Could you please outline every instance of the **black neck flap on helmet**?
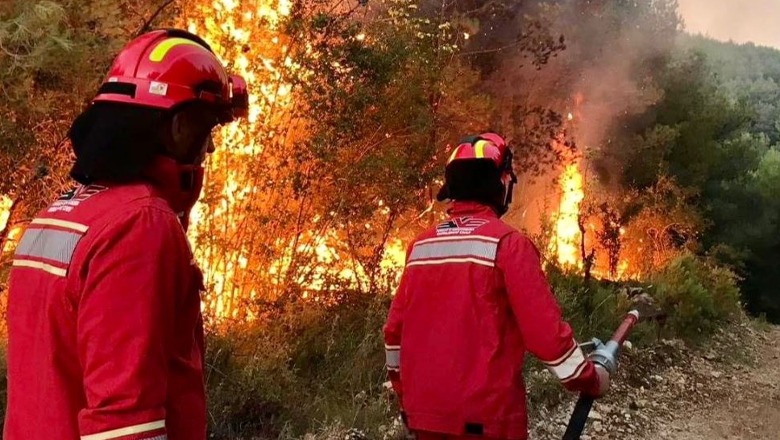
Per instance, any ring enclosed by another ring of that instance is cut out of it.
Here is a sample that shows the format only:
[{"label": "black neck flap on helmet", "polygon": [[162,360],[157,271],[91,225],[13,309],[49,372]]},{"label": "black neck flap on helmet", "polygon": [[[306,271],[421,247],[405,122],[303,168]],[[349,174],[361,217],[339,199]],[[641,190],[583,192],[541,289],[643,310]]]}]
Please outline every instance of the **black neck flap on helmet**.
[{"label": "black neck flap on helmet", "polygon": [[[454,160],[447,165],[445,171],[445,182],[437,196],[437,200],[473,201],[487,205],[493,208],[499,216],[506,213],[512,200],[513,187],[517,182],[517,178],[512,168],[513,155],[510,147],[506,145],[502,153],[501,164],[497,166],[493,159],[487,158],[476,158],[469,160]],[[459,145],[467,144],[474,145],[479,141],[493,142],[478,136],[471,136],[462,140]]]}]

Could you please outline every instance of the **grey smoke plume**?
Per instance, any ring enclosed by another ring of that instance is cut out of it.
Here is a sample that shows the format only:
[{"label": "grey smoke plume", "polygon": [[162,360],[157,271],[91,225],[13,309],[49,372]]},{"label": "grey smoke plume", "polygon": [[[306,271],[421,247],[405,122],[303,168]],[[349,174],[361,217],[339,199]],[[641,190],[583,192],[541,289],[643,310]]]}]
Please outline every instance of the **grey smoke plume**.
[{"label": "grey smoke plume", "polygon": [[[524,2],[523,12],[514,16],[513,29],[523,28],[529,21],[542,20],[552,35],[563,35],[566,47],[540,69],[521,54],[502,54],[499,67],[492,73],[494,93],[505,98],[506,114],[522,114],[522,106],[529,109],[539,106],[550,108],[564,116],[561,132],[577,145],[577,151],[586,157],[583,168],[587,179],[596,177],[588,171],[587,157],[610,142],[609,135],[615,124],[622,116],[643,111],[660,97],[651,86],[651,74],[663,65],[671,52],[680,26],[676,0],[617,1],[611,0],[559,0],[553,1]],[[558,203],[557,187],[553,184],[557,173],[553,170],[536,179],[524,179],[516,195],[520,211],[512,214],[510,220],[533,231],[538,229],[538,220]],[[503,125],[510,136],[522,136],[522,122],[507,117]]]}]

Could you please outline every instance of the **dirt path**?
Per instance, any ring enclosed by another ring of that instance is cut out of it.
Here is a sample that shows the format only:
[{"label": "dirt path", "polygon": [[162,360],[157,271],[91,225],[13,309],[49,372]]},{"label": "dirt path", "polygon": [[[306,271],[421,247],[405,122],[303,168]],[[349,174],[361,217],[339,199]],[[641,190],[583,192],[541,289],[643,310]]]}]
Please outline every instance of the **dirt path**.
[{"label": "dirt path", "polygon": [[[748,321],[721,330],[705,347],[692,348],[679,341],[663,341],[652,347],[623,355],[623,362],[609,396],[595,403],[582,440],[780,440],[780,327],[760,326]],[[549,410],[542,408],[532,415],[532,440],[557,440],[561,438],[575,401],[570,395],[565,403]]]},{"label": "dirt path", "polygon": [[774,440],[780,439],[780,327],[775,327],[764,332],[756,333],[755,356],[753,364],[746,368],[726,365],[721,368],[713,368],[709,373],[721,379],[708,384],[708,394],[717,397],[701,405],[685,405],[675,410],[670,421],[662,424],[655,430],[641,438],[648,439],[695,440],[739,439]]}]

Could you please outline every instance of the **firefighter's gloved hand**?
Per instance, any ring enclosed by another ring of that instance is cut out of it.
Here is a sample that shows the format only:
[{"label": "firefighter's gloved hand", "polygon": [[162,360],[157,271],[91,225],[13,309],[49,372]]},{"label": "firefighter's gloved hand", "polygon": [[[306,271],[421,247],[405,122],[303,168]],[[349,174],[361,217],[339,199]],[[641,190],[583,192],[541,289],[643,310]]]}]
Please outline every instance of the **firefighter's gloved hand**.
[{"label": "firefighter's gloved hand", "polygon": [[599,386],[599,394],[595,398],[603,397],[608,391],[611,385],[611,381],[610,374],[607,369],[597,363],[594,363],[595,370],[598,378]]}]

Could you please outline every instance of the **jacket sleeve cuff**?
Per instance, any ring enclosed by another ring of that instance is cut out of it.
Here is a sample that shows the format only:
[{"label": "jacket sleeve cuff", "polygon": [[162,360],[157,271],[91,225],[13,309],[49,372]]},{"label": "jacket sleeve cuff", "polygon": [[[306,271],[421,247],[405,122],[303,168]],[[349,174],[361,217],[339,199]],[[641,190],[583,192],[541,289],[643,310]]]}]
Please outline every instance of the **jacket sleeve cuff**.
[{"label": "jacket sleeve cuff", "polygon": [[167,434],[164,420],[160,420],[147,423],[123,427],[106,431],[90,434],[82,435],[79,440],[167,440]]},{"label": "jacket sleeve cuff", "polygon": [[562,382],[565,388],[571,391],[580,392],[588,396],[595,397],[599,395],[600,385],[598,375],[592,362],[586,359],[579,369],[578,374]]},{"label": "jacket sleeve cuff", "polygon": [[592,362],[587,359],[576,341],[572,341],[572,346],[562,357],[550,362],[544,362],[546,366],[561,382],[568,390],[582,392],[588,395],[598,395],[599,391],[598,375],[596,373]]},{"label": "jacket sleeve cuff", "polygon": [[575,341],[572,341],[571,348],[565,352],[562,356],[555,360],[551,361],[545,361],[544,363],[550,372],[554,374],[558,379],[564,383],[575,380],[582,374],[587,363],[582,351]]}]

